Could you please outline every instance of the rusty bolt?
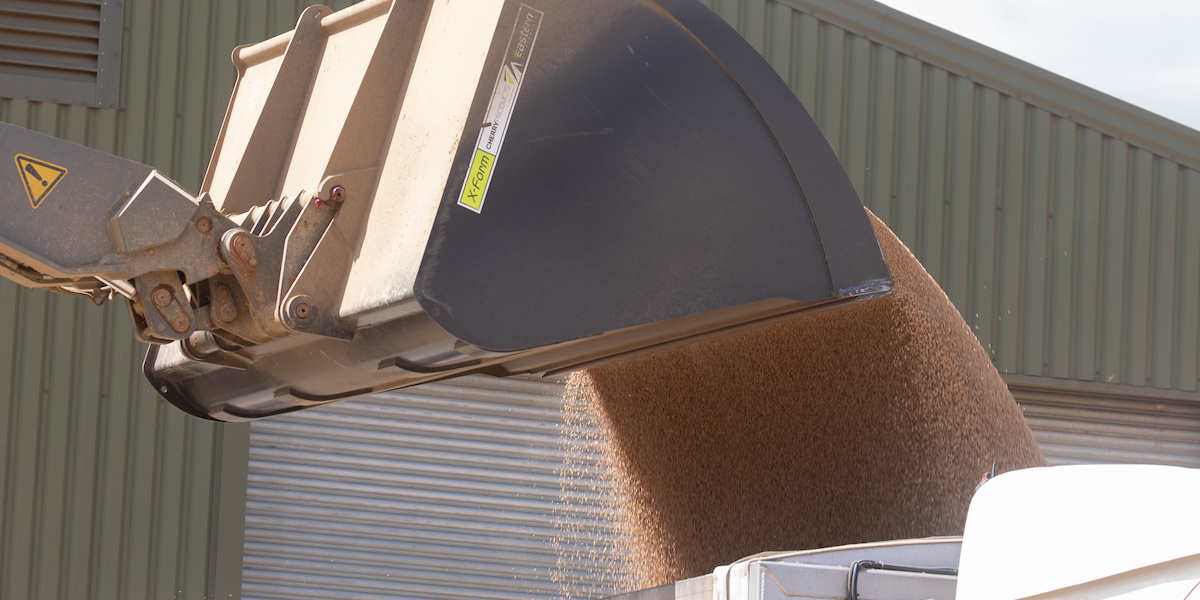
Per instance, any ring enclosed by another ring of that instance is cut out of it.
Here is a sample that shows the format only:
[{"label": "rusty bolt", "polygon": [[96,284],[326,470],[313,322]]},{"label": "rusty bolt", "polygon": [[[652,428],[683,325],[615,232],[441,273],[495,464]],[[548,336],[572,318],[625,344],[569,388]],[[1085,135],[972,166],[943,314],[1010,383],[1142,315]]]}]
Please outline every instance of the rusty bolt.
[{"label": "rusty bolt", "polygon": [[216,287],[213,300],[215,307],[215,315],[218,321],[225,323],[231,323],[237,318],[237,309],[234,303],[230,289],[224,285],[220,285]]},{"label": "rusty bolt", "polygon": [[184,315],[176,315],[171,317],[170,324],[171,329],[180,334],[187,332],[191,325],[191,321]]},{"label": "rusty bolt", "polygon": [[166,307],[172,302],[172,295],[170,290],[164,287],[156,288],[152,293],[152,300],[155,305],[159,307]]},{"label": "rusty bolt", "polygon": [[305,303],[300,303],[295,306],[294,312],[296,317],[300,319],[307,319],[311,314],[311,309],[309,305]]},{"label": "rusty bolt", "polygon": [[257,268],[258,262],[253,244],[249,237],[249,234],[239,232],[233,240],[232,246],[234,251],[237,255],[245,264],[251,268]]},{"label": "rusty bolt", "polygon": [[211,231],[212,227],[212,220],[206,217],[203,217],[196,222],[195,227],[200,233],[205,234]]}]

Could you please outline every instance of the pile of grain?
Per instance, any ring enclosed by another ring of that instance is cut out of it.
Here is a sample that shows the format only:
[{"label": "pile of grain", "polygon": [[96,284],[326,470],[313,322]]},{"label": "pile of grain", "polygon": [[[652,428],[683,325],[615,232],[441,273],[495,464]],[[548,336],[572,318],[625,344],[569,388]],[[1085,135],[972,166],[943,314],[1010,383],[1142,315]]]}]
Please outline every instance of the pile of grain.
[{"label": "pile of grain", "polygon": [[1013,399],[986,354],[946,296],[903,244],[873,214],[871,218],[896,287],[891,296],[781,324],[578,373],[572,384],[585,400],[574,407],[599,417],[622,497],[623,519],[641,587],[708,573],[715,567],[759,551],[802,549],[857,542],[961,533],[969,500],[981,475],[996,463],[1000,472],[1042,464],[1043,459]]}]

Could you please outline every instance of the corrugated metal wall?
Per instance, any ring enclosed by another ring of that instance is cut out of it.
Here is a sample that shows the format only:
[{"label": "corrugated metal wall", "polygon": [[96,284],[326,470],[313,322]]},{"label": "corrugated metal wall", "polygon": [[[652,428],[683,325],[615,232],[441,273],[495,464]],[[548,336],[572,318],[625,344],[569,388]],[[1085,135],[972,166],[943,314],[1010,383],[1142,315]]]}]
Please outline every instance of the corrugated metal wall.
[{"label": "corrugated metal wall", "polygon": [[[1190,234],[1200,223],[1200,138],[1196,133],[923,25],[867,0],[707,0],[769,59],[815,115],[868,205],[889,223],[942,283],[1004,373],[1195,392],[1200,371],[1200,238]],[[0,281],[0,387],[6,421],[0,429],[0,483],[0,596],[7,598],[153,598],[237,595],[246,430],[198,423],[162,405],[141,382],[138,349],[119,310],[94,308],[66,298],[28,292]],[[0,99],[1,119],[152,164],[194,190],[201,179],[233,82],[230,48],[290,29],[306,1],[191,3],[180,1],[125,0],[121,109],[107,110]],[[1098,438],[1082,422],[1108,427],[1129,416],[1128,405],[1100,418],[1065,407],[1064,394],[1022,396],[1031,423],[1062,462],[1088,460],[1071,450]],[[1145,441],[1148,434],[1179,441],[1159,454],[1185,458],[1192,440],[1191,397],[1185,393],[1152,419],[1109,437]],[[288,537],[272,528],[268,498],[251,498],[253,527],[268,536]],[[279,560],[248,561],[247,570],[269,575],[283,563],[304,559],[284,554]],[[595,590],[613,572],[599,568]],[[270,437],[262,447],[281,448]]]},{"label": "corrugated metal wall", "polygon": [[243,598],[511,598],[602,597],[620,591],[625,565],[616,549],[612,491],[601,476],[597,448],[589,439],[590,423],[564,423],[560,381],[472,376],[255,422],[253,426],[247,519]]},{"label": "corrugated metal wall", "polygon": [[[160,402],[139,373],[143,349],[133,341],[123,307],[96,308],[71,298],[26,290],[0,279],[0,553],[0,598],[73,598],[231,598],[239,595],[248,427],[216,426],[193,419]],[[125,0],[120,108],[98,109],[0,98],[0,119],[151,164],[192,189],[197,189],[235,80],[229,52],[241,40],[259,40],[291,28],[306,2],[202,2]]]},{"label": "corrugated metal wall", "polygon": [[132,339],[124,310],[113,306],[99,309],[67,297],[20,289],[6,282],[0,285],[0,437],[0,598],[43,599],[170,598],[185,590],[193,596],[237,594],[246,448],[246,428],[218,428],[186,416],[159,401],[140,373],[143,348]]},{"label": "corrugated metal wall", "polygon": [[1200,235],[1200,134],[866,0],[711,0],[707,2],[762,52],[810,110],[842,160],[865,203],[897,233],[945,289],[1003,373],[1190,391],[1197,391],[1200,356]]},{"label": "corrugated metal wall", "polygon": [[1165,393],[1155,390],[1136,391],[1130,388],[1097,384],[1048,385],[1043,378],[1013,378],[1008,384],[1050,465],[1077,464],[1147,463],[1200,468],[1200,406],[1189,393]]}]

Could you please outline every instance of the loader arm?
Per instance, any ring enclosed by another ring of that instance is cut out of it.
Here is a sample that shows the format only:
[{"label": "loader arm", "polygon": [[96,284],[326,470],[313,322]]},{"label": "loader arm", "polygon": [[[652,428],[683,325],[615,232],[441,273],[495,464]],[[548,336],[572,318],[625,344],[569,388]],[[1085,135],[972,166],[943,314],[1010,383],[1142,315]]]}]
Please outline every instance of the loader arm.
[{"label": "loader arm", "polygon": [[156,390],[193,415],[230,422],[262,417],[370,393],[465,374],[557,373],[620,359],[886,294],[892,284],[862,205],[829,145],[793,94],[757,53],[715,15],[691,0],[373,1],[334,13],[322,6],[306,9],[293,31],[233,52],[238,79],[202,188],[194,196],[150,167],[0,123],[0,273],[22,284],[103,299],[124,297],[139,338],[151,344],[144,368]]}]

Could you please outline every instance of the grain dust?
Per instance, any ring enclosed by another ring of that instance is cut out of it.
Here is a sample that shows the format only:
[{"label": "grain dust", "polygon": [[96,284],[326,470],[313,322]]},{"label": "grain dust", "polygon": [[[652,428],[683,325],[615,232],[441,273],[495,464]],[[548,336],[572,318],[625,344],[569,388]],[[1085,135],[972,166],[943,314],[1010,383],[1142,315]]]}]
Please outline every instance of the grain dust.
[{"label": "grain dust", "polygon": [[983,349],[946,296],[915,258],[884,224],[870,215],[896,287],[892,295],[776,325],[576,373],[572,383],[583,398],[568,409],[597,419],[620,494],[620,513],[639,588],[708,573],[717,566],[760,551],[805,549],[848,543],[961,533],[974,486],[995,461],[1000,472],[1043,464],[1042,457],[1014,401]]}]

